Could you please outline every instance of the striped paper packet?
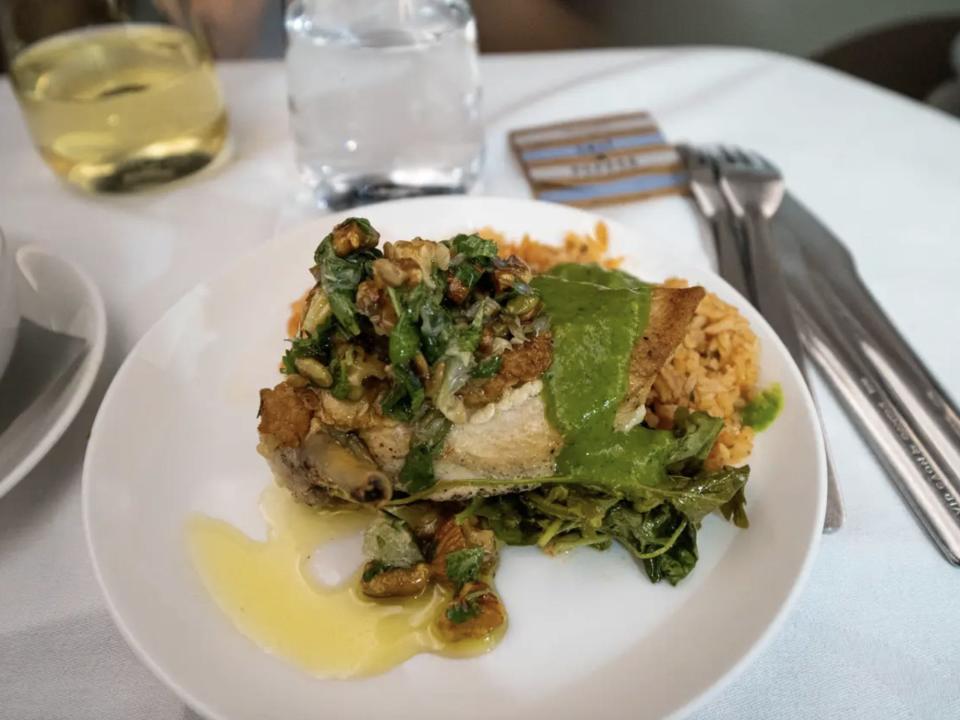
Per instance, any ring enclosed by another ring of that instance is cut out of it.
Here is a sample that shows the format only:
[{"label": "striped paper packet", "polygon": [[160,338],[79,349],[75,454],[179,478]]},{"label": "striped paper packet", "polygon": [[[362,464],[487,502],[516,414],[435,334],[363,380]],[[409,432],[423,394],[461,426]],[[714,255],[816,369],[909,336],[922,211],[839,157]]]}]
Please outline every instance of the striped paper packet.
[{"label": "striped paper packet", "polygon": [[584,207],[633,201],[661,195],[686,193],[688,180],[679,155],[667,141],[652,117],[647,112],[634,112],[520,129],[510,133],[509,141],[535,196],[540,199]]}]

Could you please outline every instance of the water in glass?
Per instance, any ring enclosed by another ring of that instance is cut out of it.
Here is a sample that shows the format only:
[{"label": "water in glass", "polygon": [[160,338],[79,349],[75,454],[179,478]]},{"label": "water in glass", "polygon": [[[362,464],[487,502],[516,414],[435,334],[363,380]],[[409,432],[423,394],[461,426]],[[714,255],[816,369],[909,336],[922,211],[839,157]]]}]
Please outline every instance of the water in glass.
[{"label": "water in glass", "polygon": [[475,24],[467,0],[295,0],[289,5],[286,22],[288,35],[287,66],[290,114],[300,172],[321,202],[334,208],[407,195],[464,191],[472,185],[481,170],[483,140]]}]

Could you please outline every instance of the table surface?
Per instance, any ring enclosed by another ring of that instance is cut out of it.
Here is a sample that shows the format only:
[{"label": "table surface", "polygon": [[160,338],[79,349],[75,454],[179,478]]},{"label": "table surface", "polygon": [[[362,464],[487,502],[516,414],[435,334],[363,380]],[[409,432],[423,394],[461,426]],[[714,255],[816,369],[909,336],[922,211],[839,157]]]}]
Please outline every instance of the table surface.
[{"label": "table surface", "polygon": [[[93,198],[60,186],[31,147],[8,83],[0,84],[0,223],[13,244],[37,243],[82,265],[101,286],[109,320],[108,350],[98,384],[79,418],[49,456],[0,503],[0,717],[15,719],[165,720],[197,717],[136,660],[112,625],[87,559],[80,512],[80,474],[85,443],[97,405],[118,365],[143,333],[192,285],[218,272],[225,263],[316,211],[306,205],[294,168],[280,63],[229,63],[219,67],[232,123],[233,148],[231,160],[182,184],[133,196]],[[483,57],[488,160],[479,193],[526,196],[527,190],[506,149],[505,131],[533,123],[632,109],[651,110],[671,139],[735,142],[755,148],[777,160],[793,190],[850,245],[867,284],[952,395],[960,398],[960,366],[954,361],[954,332],[943,338],[939,309],[960,305],[960,123],[918,104],[803,61],[749,50],[688,49],[591,51]],[[955,681],[960,651],[954,632],[960,572],[946,563],[926,538],[836,403],[818,381],[827,430],[847,506],[847,526],[822,541],[810,578],[781,632],[745,671],[694,716],[704,718],[834,717],[857,718],[960,718],[960,698]],[[625,205],[599,211],[629,224],[634,207]],[[685,249],[695,262],[712,262],[705,247]]]}]

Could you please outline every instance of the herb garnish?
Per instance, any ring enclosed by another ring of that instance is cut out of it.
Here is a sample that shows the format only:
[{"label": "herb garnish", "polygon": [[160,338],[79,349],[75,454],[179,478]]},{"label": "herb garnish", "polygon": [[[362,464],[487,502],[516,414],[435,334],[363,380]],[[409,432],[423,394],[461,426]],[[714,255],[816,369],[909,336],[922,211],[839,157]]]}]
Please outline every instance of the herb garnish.
[{"label": "herb garnish", "polygon": [[477,547],[471,547],[449,553],[446,557],[445,563],[447,577],[455,586],[459,587],[478,578],[481,570],[485,555],[483,548]]}]

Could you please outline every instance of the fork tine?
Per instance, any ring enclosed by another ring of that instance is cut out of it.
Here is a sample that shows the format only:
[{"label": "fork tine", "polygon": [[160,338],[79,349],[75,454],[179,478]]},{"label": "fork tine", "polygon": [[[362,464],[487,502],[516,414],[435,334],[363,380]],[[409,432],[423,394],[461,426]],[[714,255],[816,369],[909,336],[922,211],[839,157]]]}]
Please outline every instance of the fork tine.
[{"label": "fork tine", "polygon": [[728,163],[724,150],[724,146],[720,144],[714,144],[706,148],[712,165],[717,166]]},{"label": "fork tine", "polygon": [[723,162],[719,152],[719,146],[715,145],[710,145],[706,146],[701,146],[700,150],[702,154],[704,165],[712,171],[715,172],[718,165]]},{"label": "fork tine", "polygon": [[720,145],[720,155],[729,163],[739,163],[741,159],[737,156],[740,150],[736,145]]},{"label": "fork tine", "polygon": [[764,158],[754,151],[748,150],[744,152],[748,165],[753,168],[759,170],[765,170],[769,164],[765,160]]},{"label": "fork tine", "polygon": [[698,165],[708,169],[712,167],[713,163],[712,156],[709,149],[701,146],[696,147],[696,156]]},{"label": "fork tine", "polygon": [[765,157],[757,152],[750,152],[751,156],[759,169],[772,173],[781,174],[778,168]]},{"label": "fork tine", "polygon": [[686,165],[693,167],[700,163],[700,151],[698,146],[686,143],[678,144],[676,148]]},{"label": "fork tine", "polygon": [[753,166],[750,155],[738,146],[734,148],[736,159],[745,166],[749,167]]}]

